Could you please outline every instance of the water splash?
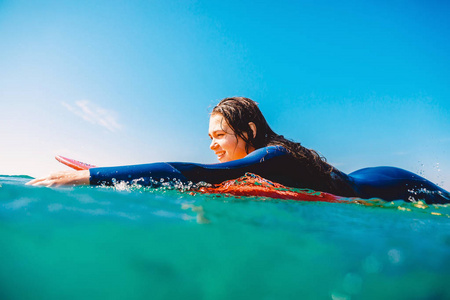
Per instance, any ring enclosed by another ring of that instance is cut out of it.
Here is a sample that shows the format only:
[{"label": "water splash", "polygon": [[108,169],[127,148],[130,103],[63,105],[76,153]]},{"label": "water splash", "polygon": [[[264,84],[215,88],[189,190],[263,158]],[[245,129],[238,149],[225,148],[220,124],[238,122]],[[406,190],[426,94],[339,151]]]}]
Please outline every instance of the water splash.
[{"label": "water splash", "polygon": [[405,212],[414,212],[423,213],[450,218],[449,208],[450,204],[441,205],[427,205],[424,201],[418,200],[421,193],[435,193],[424,189],[412,191],[418,198],[411,198],[409,202],[401,200],[387,202],[379,198],[364,199],[355,197],[344,197],[338,196],[328,193],[316,191],[310,189],[292,188],[270,181],[252,173],[247,173],[239,178],[226,181],[222,183],[214,185],[208,184],[203,182],[195,184],[191,182],[185,183],[175,179],[167,181],[162,180],[153,182],[153,187],[143,186],[138,183],[145,179],[136,179],[130,184],[122,181],[118,182],[113,180],[114,185],[111,187],[102,186],[105,188],[114,189],[118,191],[133,192],[156,193],[160,194],[178,192],[185,195],[196,196],[197,194],[210,195],[215,197],[238,199],[243,201],[247,200],[258,201],[288,200],[308,202],[324,202],[349,204],[388,209],[394,209]]}]

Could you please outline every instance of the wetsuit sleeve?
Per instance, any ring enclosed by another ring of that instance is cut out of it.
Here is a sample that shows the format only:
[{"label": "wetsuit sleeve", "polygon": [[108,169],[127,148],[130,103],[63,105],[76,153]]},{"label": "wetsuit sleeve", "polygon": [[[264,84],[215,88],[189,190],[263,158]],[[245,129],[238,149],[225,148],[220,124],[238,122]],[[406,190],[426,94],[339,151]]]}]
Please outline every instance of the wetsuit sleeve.
[{"label": "wetsuit sleeve", "polygon": [[150,186],[158,185],[162,181],[166,181],[179,180],[184,182],[188,180],[176,169],[167,163],[154,163],[150,164],[146,164],[125,166],[110,167],[92,168],[90,170],[90,185],[111,185],[117,182],[125,181],[126,182],[131,183],[135,182],[141,185]]},{"label": "wetsuit sleeve", "polygon": [[90,181],[91,185],[111,185],[115,182],[124,181],[130,183],[135,182],[141,185],[148,186],[154,186],[163,181],[171,181],[175,180],[183,182],[191,182],[195,183],[202,182],[213,183],[218,183],[243,176],[247,172],[255,173],[268,179],[275,180],[276,174],[281,174],[275,170],[280,169],[280,162],[289,156],[284,148],[279,146],[271,146],[256,150],[242,159],[237,160],[224,163],[212,164],[202,164],[177,162],[169,163],[156,163],[115,167],[93,168],[90,169]]}]

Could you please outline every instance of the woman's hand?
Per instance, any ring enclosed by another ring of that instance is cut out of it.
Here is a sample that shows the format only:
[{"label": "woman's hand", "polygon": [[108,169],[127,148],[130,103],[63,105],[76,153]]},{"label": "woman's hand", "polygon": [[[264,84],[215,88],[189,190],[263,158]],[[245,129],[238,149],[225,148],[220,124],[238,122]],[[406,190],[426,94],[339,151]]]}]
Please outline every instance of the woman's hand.
[{"label": "woman's hand", "polygon": [[90,184],[90,175],[89,170],[84,170],[80,171],[64,171],[52,174],[46,177],[35,179],[30,181],[25,185],[43,186],[50,187],[66,185],[86,185]]}]

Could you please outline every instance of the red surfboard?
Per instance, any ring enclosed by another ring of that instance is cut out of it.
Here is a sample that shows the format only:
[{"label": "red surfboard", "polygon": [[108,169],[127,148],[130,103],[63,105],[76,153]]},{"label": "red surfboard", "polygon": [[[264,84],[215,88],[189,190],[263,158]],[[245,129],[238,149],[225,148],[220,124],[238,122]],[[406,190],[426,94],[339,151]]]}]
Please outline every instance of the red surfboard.
[{"label": "red surfboard", "polygon": [[68,158],[58,155],[54,157],[56,158],[55,159],[64,164],[76,170],[88,170],[88,169],[96,167],[97,166],[93,165],[82,162]]}]

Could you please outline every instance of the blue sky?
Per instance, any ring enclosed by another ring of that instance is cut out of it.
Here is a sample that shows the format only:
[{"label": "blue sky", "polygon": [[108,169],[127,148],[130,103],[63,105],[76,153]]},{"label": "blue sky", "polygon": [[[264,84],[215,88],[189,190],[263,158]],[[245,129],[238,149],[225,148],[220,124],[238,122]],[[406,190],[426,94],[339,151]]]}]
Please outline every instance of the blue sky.
[{"label": "blue sky", "polygon": [[3,141],[0,150],[0,174],[24,174],[39,176],[65,168],[52,158],[57,154],[100,165],[115,165],[164,161],[216,162],[207,137],[208,113],[221,98],[238,95],[255,99],[274,130],[320,152],[334,165],[347,173],[367,166],[393,165],[419,173],[450,190],[450,37],[449,4],[444,1],[258,1],[18,1],[0,0],[0,134]]}]

